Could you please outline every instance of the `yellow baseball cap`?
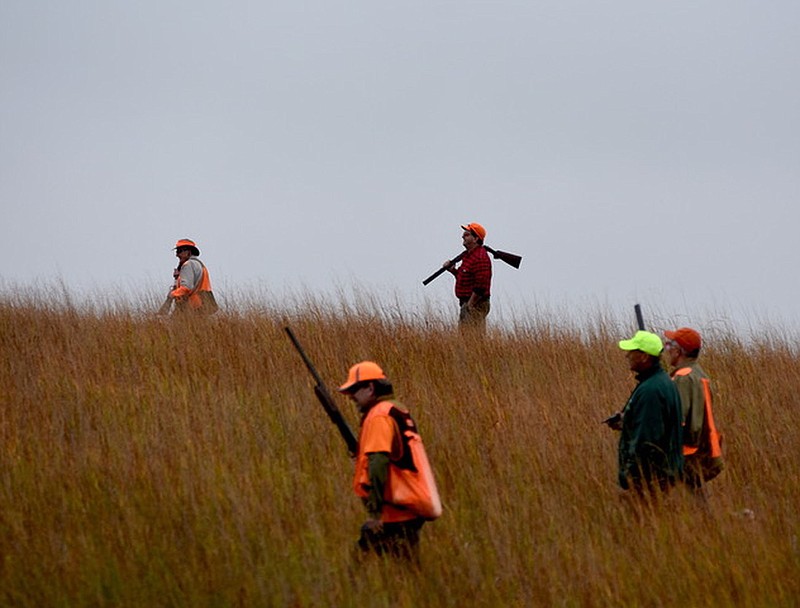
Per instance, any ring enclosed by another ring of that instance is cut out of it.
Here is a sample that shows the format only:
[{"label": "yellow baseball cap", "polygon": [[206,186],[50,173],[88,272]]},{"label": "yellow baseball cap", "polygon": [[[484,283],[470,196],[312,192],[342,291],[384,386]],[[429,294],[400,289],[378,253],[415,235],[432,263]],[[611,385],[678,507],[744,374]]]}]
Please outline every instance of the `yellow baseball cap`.
[{"label": "yellow baseball cap", "polygon": [[632,338],[628,340],[623,340],[619,342],[619,348],[626,351],[639,350],[653,356],[659,356],[663,349],[663,343],[659,336],[650,332],[640,330],[636,332]]}]

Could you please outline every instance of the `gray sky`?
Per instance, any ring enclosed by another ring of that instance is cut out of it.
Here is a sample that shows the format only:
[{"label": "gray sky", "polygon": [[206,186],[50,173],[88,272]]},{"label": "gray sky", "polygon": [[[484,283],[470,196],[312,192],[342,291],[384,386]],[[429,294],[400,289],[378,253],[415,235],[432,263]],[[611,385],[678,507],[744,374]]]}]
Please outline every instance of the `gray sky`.
[{"label": "gray sky", "polygon": [[398,295],[411,306],[423,299],[452,306],[452,279],[446,275],[424,289],[420,281],[461,249],[459,224],[477,220],[488,229],[487,244],[525,256],[518,272],[496,261],[493,294],[496,315],[546,306],[627,310],[636,300],[680,323],[700,325],[719,312],[755,322],[765,316],[799,327],[796,250],[800,175],[800,4],[794,0],[665,2],[565,0],[536,2],[230,1],[3,0],[0,4],[0,276],[6,284],[33,284],[60,276],[76,288],[90,286],[111,294],[137,288],[165,291],[175,259],[170,249],[181,236],[196,239],[220,297],[242,290],[277,292],[299,288],[328,293],[342,285]]}]

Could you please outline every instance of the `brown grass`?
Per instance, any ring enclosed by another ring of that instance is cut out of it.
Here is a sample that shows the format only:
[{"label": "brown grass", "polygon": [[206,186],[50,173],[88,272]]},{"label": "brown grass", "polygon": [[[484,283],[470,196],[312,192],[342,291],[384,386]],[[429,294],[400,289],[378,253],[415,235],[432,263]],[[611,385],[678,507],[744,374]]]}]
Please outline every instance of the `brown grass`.
[{"label": "brown grass", "polygon": [[[331,387],[343,380],[350,364],[367,357],[379,361],[394,380],[399,398],[415,413],[435,469],[445,507],[444,517],[423,529],[422,572],[411,572],[377,560],[357,567],[350,551],[364,512],[350,489],[351,465],[342,442],[313,397],[311,380],[283,332],[284,318],[273,310],[248,310],[200,320],[165,320],[123,310],[102,313],[8,301],[0,306],[0,604],[11,606],[752,606],[798,605],[800,594],[800,459],[797,399],[800,361],[788,344],[744,343],[723,334],[705,349],[703,364],[716,383],[718,424],[724,433],[728,469],[711,484],[708,510],[678,492],[653,512],[641,512],[621,496],[615,485],[616,435],[598,422],[624,402],[633,384],[611,327],[600,322],[589,332],[546,320],[468,341],[442,324],[384,320],[367,297],[357,312],[347,308],[331,314],[311,301],[290,313],[291,325]],[[354,406],[339,398],[341,410],[355,426]]]}]

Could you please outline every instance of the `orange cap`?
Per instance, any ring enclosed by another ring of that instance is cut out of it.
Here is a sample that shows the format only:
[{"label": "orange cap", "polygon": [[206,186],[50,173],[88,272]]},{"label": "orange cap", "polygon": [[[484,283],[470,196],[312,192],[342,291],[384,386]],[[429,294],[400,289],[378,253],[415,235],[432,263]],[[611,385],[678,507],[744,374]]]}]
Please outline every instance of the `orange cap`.
[{"label": "orange cap", "polygon": [[198,256],[200,255],[200,252],[196,245],[192,240],[186,239],[181,239],[177,241],[174,250],[182,247],[186,247],[191,248],[193,255]]},{"label": "orange cap", "polygon": [[469,231],[476,235],[480,240],[484,240],[486,236],[486,229],[481,225],[477,223],[473,222],[466,225],[462,225],[461,228],[467,231]]},{"label": "orange cap", "polygon": [[354,365],[350,368],[346,382],[338,388],[339,391],[345,393],[349,392],[353,386],[361,382],[373,380],[383,380],[388,379],[379,365],[371,361],[363,361]]},{"label": "orange cap", "polygon": [[691,353],[700,349],[702,344],[701,335],[695,330],[687,327],[683,327],[673,331],[665,331],[664,334],[667,339],[675,341],[682,349],[688,353]]}]

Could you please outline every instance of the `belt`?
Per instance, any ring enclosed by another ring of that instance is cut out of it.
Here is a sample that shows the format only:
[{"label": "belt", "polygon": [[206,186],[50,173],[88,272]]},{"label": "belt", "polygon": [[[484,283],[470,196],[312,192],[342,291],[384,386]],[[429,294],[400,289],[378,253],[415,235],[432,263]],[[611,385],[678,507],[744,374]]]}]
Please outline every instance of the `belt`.
[{"label": "belt", "polygon": [[[471,295],[467,297],[459,297],[459,302],[462,306],[467,303],[470,299]],[[478,303],[490,300],[490,296],[484,296],[486,297],[481,297],[478,301]]]}]

